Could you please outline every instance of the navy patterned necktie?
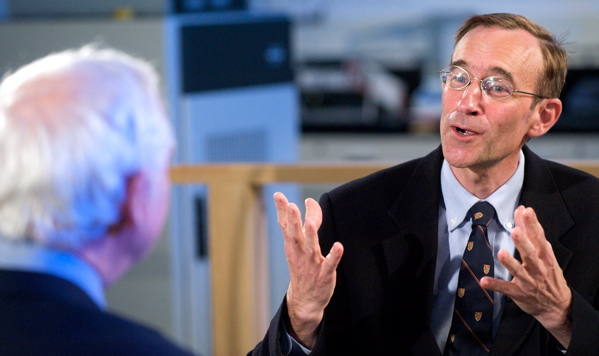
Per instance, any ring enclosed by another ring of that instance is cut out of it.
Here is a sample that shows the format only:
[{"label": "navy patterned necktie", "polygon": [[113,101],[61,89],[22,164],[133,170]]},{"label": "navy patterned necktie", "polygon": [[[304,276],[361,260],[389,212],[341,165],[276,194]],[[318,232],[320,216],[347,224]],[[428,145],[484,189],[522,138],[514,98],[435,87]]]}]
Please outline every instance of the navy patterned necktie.
[{"label": "navy patterned necktie", "polygon": [[492,335],[494,296],[494,292],[486,290],[480,286],[480,279],[485,276],[494,277],[494,262],[492,248],[487,236],[487,228],[495,213],[493,206],[487,202],[479,201],[472,207],[468,213],[472,220],[472,231],[467,245],[463,255],[460,270],[452,323],[446,348],[449,355],[487,355],[492,345]]}]

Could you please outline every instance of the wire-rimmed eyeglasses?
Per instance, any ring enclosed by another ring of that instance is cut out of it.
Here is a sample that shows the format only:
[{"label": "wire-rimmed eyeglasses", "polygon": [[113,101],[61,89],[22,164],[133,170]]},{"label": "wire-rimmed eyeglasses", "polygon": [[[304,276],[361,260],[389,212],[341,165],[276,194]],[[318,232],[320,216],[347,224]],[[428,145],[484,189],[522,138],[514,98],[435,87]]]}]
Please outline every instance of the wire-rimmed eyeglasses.
[{"label": "wire-rimmed eyeglasses", "polygon": [[505,100],[511,97],[513,93],[517,93],[535,96],[543,99],[547,98],[541,95],[517,90],[513,88],[512,84],[505,78],[498,76],[492,76],[482,79],[473,77],[462,67],[455,65],[451,65],[439,71],[440,75],[440,78],[447,88],[455,90],[464,90],[472,83],[472,79],[480,80],[481,85],[481,89],[486,96],[494,100],[501,101]]}]

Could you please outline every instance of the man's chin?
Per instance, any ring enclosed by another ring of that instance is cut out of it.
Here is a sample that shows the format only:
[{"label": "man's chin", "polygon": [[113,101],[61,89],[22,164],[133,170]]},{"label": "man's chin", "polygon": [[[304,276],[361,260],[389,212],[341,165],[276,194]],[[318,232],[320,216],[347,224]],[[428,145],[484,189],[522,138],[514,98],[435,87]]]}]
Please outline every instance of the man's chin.
[{"label": "man's chin", "polygon": [[471,150],[464,149],[452,147],[447,147],[443,146],[443,154],[445,159],[451,167],[456,168],[467,168],[471,166],[476,163],[476,161],[472,154]]}]

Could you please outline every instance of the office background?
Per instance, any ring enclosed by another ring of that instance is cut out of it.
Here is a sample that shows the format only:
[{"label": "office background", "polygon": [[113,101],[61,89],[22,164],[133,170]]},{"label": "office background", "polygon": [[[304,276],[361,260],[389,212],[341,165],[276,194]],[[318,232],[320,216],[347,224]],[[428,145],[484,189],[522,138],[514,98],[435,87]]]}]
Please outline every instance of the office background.
[{"label": "office background", "polygon": [[[531,18],[565,39],[570,55],[570,73],[563,98],[566,110],[554,132],[529,143],[542,156],[555,159],[599,159],[599,0],[547,0],[541,3],[530,0],[508,0],[498,3],[463,0],[448,2],[437,0],[244,0],[132,0],[128,1],[108,0],[0,0],[0,69],[3,73],[47,52],[98,41],[153,61],[164,77],[164,88],[179,140],[176,163],[251,161],[282,163],[324,161],[384,161],[399,162],[425,154],[439,144],[436,127],[440,110],[440,87],[436,70],[446,66],[451,51],[454,31],[468,14],[489,12],[516,12]],[[205,190],[196,186],[174,188],[173,211],[165,235],[152,255],[107,292],[110,308],[149,324],[205,355],[211,355],[210,332],[209,248],[205,234]],[[277,307],[286,290],[287,274],[281,239],[273,219],[269,219],[270,313]],[[281,189],[299,200],[306,196],[316,197],[329,186],[271,187],[264,195],[269,203],[272,191]]]}]

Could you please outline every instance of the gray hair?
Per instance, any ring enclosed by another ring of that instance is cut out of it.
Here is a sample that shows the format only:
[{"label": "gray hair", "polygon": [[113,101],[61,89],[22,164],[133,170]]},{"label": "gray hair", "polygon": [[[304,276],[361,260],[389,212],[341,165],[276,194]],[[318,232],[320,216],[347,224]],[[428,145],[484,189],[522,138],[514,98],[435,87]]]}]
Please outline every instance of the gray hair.
[{"label": "gray hair", "polygon": [[125,197],[128,177],[140,171],[156,174],[167,167],[174,142],[173,134],[160,95],[158,75],[147,62],[113,49],[99,49],[94,46],[86,46],[80,49],[51,54],[24,66],[5,78],[0,85],[0,235],[11,240],[28,239],[48,246],[76,247],[103,236],[111,225],[119,220],[121,207]]}]

